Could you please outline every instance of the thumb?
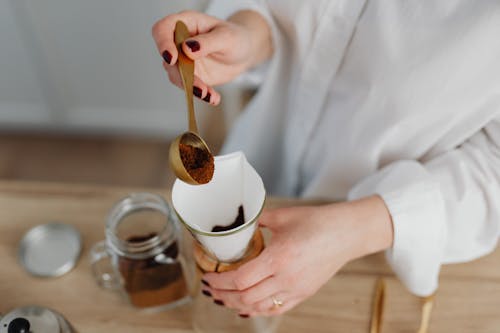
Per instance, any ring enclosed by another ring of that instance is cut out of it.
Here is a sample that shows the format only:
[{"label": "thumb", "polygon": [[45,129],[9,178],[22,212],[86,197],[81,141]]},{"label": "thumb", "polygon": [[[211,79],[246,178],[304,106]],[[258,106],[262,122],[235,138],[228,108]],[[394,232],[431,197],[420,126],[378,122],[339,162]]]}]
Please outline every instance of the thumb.
[{"label": "thumb", "polygon": [[216,52],[220,52],[232,47],[235,42],[234,33],[226,27],[222,26],[219,26],[206,33],[200,34],[189,38],[183,43],[182,48],[184,53],[193,60],[196,60],[207,56]]},{"label": "thumb", "polygon": [[259,225],[263,227],[267,228],[271,230],[276,229],[282,224],[285,218],[284,209],[280,208],[281,209],[264,210],[261,214],[259,218]]}]

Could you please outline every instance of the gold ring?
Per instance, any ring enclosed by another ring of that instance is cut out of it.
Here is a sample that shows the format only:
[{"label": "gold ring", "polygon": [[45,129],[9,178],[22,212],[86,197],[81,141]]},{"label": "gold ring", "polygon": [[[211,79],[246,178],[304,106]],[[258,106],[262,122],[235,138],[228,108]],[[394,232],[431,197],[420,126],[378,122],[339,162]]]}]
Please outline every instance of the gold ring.
[{"label": "gold ring", "polygon": [[274,307],[278,308],[282,306],[283,306],[284,302],[282,300],[278,299],[273,296],[271,296],[271,297]]}]

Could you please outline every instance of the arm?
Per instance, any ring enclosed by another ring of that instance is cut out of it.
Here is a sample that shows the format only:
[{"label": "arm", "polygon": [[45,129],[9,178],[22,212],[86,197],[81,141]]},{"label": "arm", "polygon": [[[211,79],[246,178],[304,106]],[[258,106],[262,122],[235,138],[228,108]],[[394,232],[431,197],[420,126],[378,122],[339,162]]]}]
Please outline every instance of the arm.
[{"label": "arm", "polygon": [[[392,242],[392,225],[389,213],[382,199],[377,195],[353,201],[315,207],[295,207],[278,209],[264,212],[259,220],[260,225],[269,229],[272,233],[272,240],[258,257],[234,271],[223,273],[208,273],[203,278],[210,286],[204,286],[205,293],[213,296],[215,300],[221,301],[228,307],[237,309],[242,315],[276,315],[289,310],[313,294],[325,283],[347,262],[353,259],[388,248]],[[280,308],[273,307],[272,296],[284,302]]]},{"label": "arm", "polygon": [[498,117],[460,146],[433,159],[424,163],[413,161],[400,161],[388,166],[376,174],[367,178],[352,190],[350,197],[355,198],[377,193],[383,197],[392,216],[394,227],[394,243],[392,248],[387,251],[387,258],[396,273],[407,287],[415,294],[425,296],[434,292],[437,287],[441,264],[467,261],[489,253],[496,247],[500,231],[500,119]]},{"label": "arm", "polygon": [[[386,249],[389,262],[404,284],[414,293],[421,296],[432,294],[437,287],[439,271],[442,264],[474,259],[491,251],[495,248],[500,232],[500,119],[496,119],[459,147],[425,163],[414,161],[398,161],[367,178],[351,191],[352,201],[318,207],[296,207],[280,209],[264,213],[260,220],[261,225],[270,229],[273,235],[270,243],[260,256],[232,272],[206,274],[204,278],[210,286],[204,287],[215,299],[222,300],[226,306],[237,309],[241,314],[256,315],[271,315],[285,312],[313,294],[347,262],[355,258]],[[285,304],[279,308],[273,307],[272,297],[282,300]]]}]

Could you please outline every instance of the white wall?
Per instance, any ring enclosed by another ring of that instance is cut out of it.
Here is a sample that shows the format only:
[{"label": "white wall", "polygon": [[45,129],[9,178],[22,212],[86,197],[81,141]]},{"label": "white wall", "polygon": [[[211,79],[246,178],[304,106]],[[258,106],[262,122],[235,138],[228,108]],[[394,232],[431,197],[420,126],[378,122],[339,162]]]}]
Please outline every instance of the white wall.
[{"label": "white wall", "polygon": [[143,1],[127,0],[0,0],[0,128],[28,127],[98,131],[116,131],[171,136],[186,128],[186,119],[183,93],[170,85],[161,65],[162,61],[151,37],[151,27],[156,20],[170,13],[189,8],[202,8],[206,1],[196,0],[186,1],[156,0]]}]

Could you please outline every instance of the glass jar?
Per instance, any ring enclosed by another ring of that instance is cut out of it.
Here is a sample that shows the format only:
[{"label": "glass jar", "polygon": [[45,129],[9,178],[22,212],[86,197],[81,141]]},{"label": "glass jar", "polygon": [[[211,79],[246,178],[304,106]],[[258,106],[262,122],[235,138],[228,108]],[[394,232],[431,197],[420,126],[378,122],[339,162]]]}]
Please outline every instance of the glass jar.
[{"label": "glass jar", "polygon": [[121,200],[112,208],[106,223],[105,240],[98,243],[91,249],[91,263],[94,276],[99,285],[105,288],[119,291],[130,304],[138,308],[159,309],[170,308],[185,303],[190,299],[188,281],[189,271],[183,253],[182,231],[176,219],[172,218],[171,211],[168,205],[161,196],[149,193],[134,193]]}]

